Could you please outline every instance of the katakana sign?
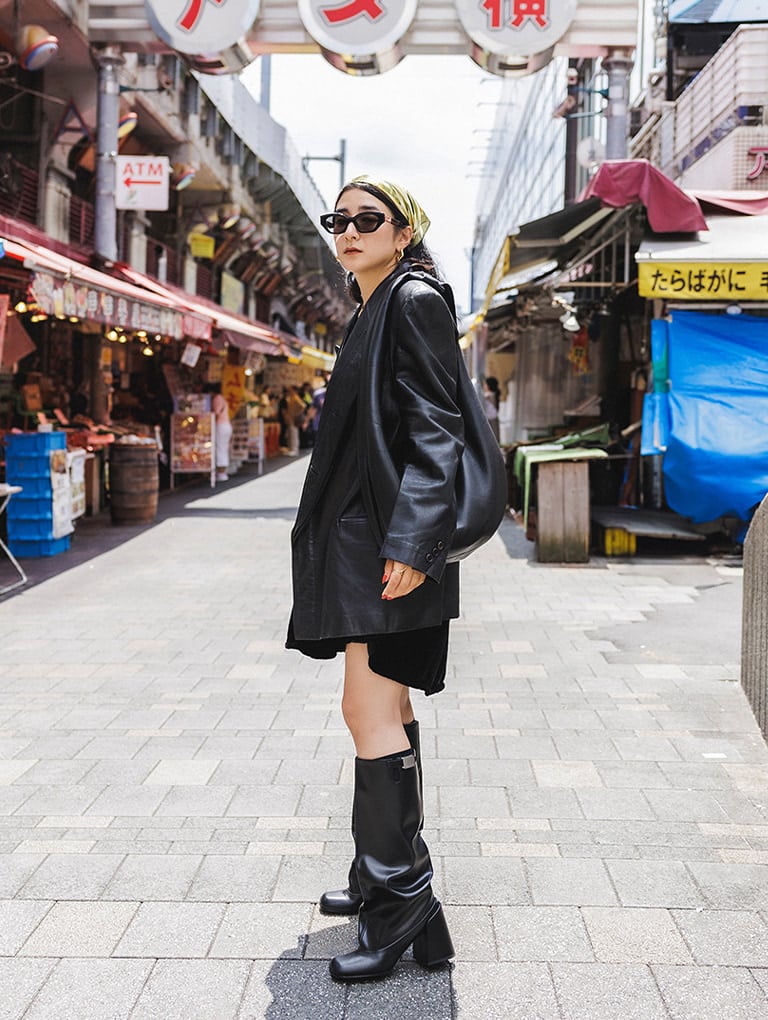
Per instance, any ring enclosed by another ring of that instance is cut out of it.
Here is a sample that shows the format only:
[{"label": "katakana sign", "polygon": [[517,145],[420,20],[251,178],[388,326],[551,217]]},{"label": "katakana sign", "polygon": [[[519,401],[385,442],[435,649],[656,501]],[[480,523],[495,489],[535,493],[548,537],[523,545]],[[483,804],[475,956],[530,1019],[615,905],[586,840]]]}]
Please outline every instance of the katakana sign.
[{"label": "katakana sign", "polygon": [[259,13],[260,0],[145,0],[146,13],[152,27],[160,39],[179,52],[198,55],[222,52],[237,44],[251,28]]},{"label": "katakana sign", "polygon": [[768,145],[759,145],[751,147],[748,151],[748,155],[753,156],[755,161],[752,167],[746,176],[747,180],[757,180],[765,170],[768,170]]},{"label": "katakana sign", "polygon": [[298,6],[301,19],[307,31],[322,48],[336,54],[356,57],[381,54],[390,50],[405,34],[416,14],[417,0],[330,0],[299,0]]},{"label": "katakana sign", "polygon": [[734,262],[672,263],[654,261],[638,263],[638,291],[641,296],[652,298],[712,300],[768,300],[768,269],[765,263]]},{"label": "katakana sign", "polygon": [[513,57],[524,57],[539,53],[553,46],[568,30],[576,15],[578,0],[456,0],[455,6],[460,20],[469,37],[482,49],[491,53]]}]

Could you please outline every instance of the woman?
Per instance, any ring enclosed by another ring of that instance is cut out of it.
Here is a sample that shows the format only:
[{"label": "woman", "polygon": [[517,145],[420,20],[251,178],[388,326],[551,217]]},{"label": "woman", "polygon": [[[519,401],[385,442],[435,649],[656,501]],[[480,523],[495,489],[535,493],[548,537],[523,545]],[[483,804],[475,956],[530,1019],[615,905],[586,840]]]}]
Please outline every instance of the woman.
[{"label": "woman", "polygon": [[230,459],[230,445],[233,429],[229,414],[228,404],[221,392],[217,390],[212,399],[212,410],[215,420],[215,457],[216,481],[225,481],[229,479],[228,470]]},{"label": "woman", "polygon": [[424,838],[419,732],[409,697],[411,687],[431,695],[444,688],[449,620],[459,613],[459,566],[446,561],[456,523],[455,478],[463,447],[463,421],[455,401],[459,352],[451,290],[437,279],[433,260],[422,240],[430,221],[410,193],[387,181],[358,176],[339,193],[334,213],[323,216],[320,223],[335,236],[337,256],[359,305],[345,333],[336,366],[327,388],[322,417],[292,536],[294,603],[286,645],[318,659],[346,655],[342,711],[356,748],[352,827],[356,851],[346,889],[322,895],[323,913],[358,915],[358,950],[333,958],[329,969],[337,980],[358,980],[386,975],[411,943],[418,963],[432,967],[454,956],[442,908],[431,888],[432,866]]}]

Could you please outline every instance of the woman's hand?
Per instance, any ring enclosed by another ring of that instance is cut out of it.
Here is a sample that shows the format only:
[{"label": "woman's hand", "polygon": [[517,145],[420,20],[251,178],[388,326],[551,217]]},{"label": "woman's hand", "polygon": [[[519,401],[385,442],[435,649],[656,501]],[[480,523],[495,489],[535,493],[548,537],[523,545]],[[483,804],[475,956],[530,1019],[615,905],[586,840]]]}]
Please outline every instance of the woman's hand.
[{"label": "woman's hand", "polygon": [[382,599],[389,600],[405,596],[423,584],[426,576],[425,574],[405,564],[388,558],[386,561],[382,583],[386,585],[382,593]]}]

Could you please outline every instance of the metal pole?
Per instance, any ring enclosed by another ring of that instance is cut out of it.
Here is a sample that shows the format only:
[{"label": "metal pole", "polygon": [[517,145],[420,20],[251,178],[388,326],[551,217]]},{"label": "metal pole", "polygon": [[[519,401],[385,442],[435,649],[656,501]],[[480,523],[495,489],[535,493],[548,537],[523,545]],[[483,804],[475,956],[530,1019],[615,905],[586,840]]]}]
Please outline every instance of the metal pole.
[{"label": "metal pole", "polygon": [[[576,156],[576,152],[579,139],[579,127],[575,118],[566,116],[564,205],[568,206],[576,202],[577,192],[578,166]],[[569,61],[567,94],[578,101],[579,83],[577,61],[573,59]]]},{"label": "metal pole", "polygon": [[339,162],[340,166],[340,180],[339,189],[341,190],[344,186],[346,182],[346,139],[341,139],[340,142]]},{"label": "metal pole", "polygon": [[115,198],[116,176],[116,159],[118,151],[119,95],[118,68],[124,64],[124,59],[118,47],[108,47],[96,54],[98,69],[98,84],[95,195],[94,247],[97,255],[109,262],[115,263],[118,257],[116,232],[117,220]]},{"label": "metal pole", "polygon": [[270,112],[271,100],[271,54],[263,54],[260,59],[261,60],[260,77],[261,88],[260,99],[261,106],[268,112]]},{"label": "metal pole", "polygon": [[616,54],[604,60],[602,66],[608,74],[608,103],[605,111],[606,119],[606,159],[626,159],[628,148],[628,105],[629,77],[633,64],[630,58],[622,54]]}]

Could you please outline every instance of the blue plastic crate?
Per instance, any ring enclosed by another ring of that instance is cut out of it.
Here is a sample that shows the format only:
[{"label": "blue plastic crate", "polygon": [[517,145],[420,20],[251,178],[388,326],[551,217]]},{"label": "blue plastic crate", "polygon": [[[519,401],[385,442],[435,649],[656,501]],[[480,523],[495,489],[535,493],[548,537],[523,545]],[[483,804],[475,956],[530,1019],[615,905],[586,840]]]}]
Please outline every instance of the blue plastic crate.
[{"label": "blue plastic crate", "polygon": [[8,456],[6,460],[6,479],[9,484],[23,484],[25,479],[50,478],[51,473],[50,458],[50,453],[22,456]]},{"label": "blue plastic crate", "polygon": [[52,538],[53,526],[52,517],[31,519],[7,519],[7,531],[10,540],[21,539],[48,539]]},{"label": "blue plastic crate", "polygon": [[38,497],[26,498],[24,494],[18,494],[13,497],[6,510],[8,522],[32,519],[51,519],[53,512],[53,500],[51,495]]},{"label": "blue plastic crate", "polygon": [[35,558],[51,556],[68,550],[70,546],[70,535],[57,539],[41,539],[33,540],[9,539],[8,545],[14,556],[21,558]]},{"label": "blue plastic crate", "polygon": [[8,457],[48,453],[54,450],[66,449],[66,434],[62,432],[36,432],[34,433],[11,433],[6,435],[5,440],[6,449]]},{"label": "blue plastic crate", "polygon": [[52,489],[50,468],[46,474],[27,475],[19,473],[7,463],[6,468],[6,475],[8,479],[8,484],[19,485],[23,491],[15,495],[9,505],[9,511],[12,503],[19,499],[47,496],[50,501],[52,497]]}]

